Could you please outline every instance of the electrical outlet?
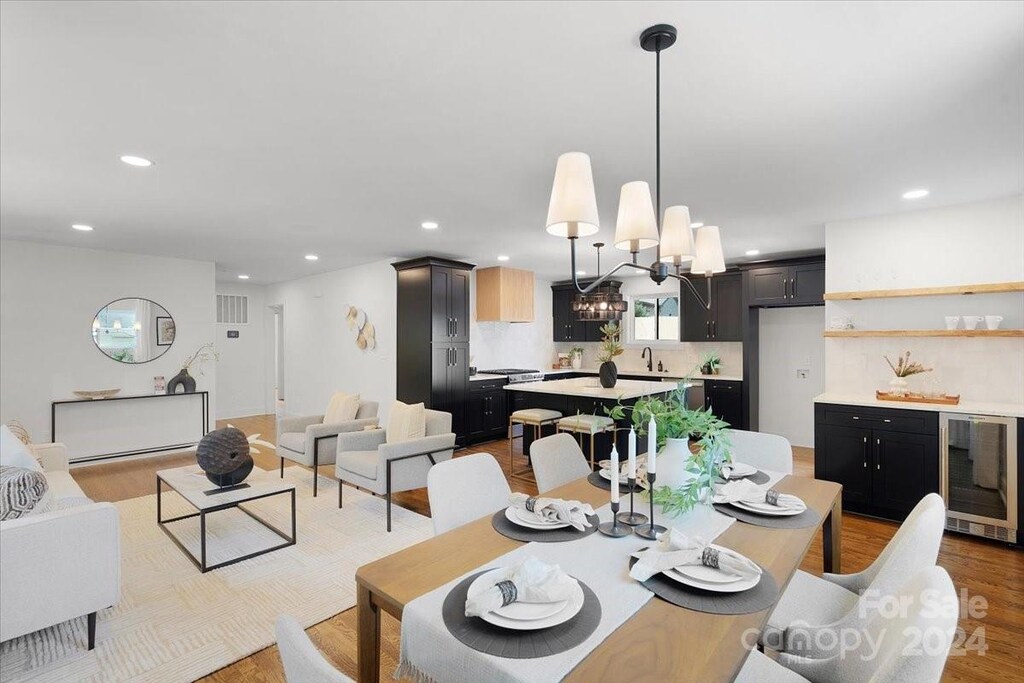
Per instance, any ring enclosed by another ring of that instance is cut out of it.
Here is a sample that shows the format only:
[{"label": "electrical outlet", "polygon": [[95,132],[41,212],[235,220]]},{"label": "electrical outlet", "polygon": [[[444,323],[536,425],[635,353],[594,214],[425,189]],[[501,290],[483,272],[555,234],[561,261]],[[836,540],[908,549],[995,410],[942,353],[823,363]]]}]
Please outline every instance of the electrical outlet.
[{"label": "electrical outlet", "polygon": [[797,374],[797,379],[807,379],[809,374],[809,370],[805,368],[800,368],[796,370]]}]

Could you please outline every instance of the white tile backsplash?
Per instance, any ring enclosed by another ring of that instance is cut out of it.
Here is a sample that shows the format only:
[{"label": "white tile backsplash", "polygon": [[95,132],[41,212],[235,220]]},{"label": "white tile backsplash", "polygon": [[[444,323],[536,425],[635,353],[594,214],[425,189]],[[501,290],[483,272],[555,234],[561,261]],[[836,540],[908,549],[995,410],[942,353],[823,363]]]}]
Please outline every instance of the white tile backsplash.
[{"label": "white tile backsplash", "polygon": [[[658,362],[662,362],[667,371],[674,373],[688,373],[696,367],[705,353],[716,352],[722,357],[721,374],[735,376],[742,376],[742,342],[682,342],[677,344],[652,346],[653,354],[653,366],[656,370]],[[646,370],[646,360],[641,357],[644,346],[631,344],[625,347],[625,352],[614,361],[620,372]],[[582,343],[554,343],[554,356],[547,367],[557,360],[557,353],[567,353],[574,346],[579,346],[584,349],[583,367],[595,367],[600,364],[597,358],[600,344],[596,342]]]}]

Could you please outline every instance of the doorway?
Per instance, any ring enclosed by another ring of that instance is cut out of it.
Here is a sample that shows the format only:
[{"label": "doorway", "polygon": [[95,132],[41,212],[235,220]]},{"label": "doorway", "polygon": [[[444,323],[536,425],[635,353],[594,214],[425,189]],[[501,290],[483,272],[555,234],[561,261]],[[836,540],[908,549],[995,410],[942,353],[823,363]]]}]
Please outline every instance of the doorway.
[{"label": "doorway", "polygon": [[285,394],[284,329],[284,311],[282,303],[269,306],[273,314],[274,384],[273,396],[275,413],[278,417],[283,417],[285,413]]}]

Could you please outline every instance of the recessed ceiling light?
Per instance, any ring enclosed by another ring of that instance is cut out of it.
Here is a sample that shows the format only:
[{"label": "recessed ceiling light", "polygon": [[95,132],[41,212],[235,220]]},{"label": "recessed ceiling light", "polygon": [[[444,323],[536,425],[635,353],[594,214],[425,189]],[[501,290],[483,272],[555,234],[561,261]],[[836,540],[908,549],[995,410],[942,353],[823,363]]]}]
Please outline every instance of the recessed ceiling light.
[{"label": "recessed ceiling light", "polygon": [[506,255],[499,255],[498,257],[497,255],[497,260],[502,262],[509,261],[510,257]]},{"label": "recessed ceiling light", "polygon": [[576,273],[577,276],[582,276],[586,275],[586,271],[582,270],[577,270]]},{"label": "recessed ceiling light", "polygon": [[704,222],[693,222],[695,223],[691,223],[691,228],[699,228],[704,226]]},{"label": "recessed ceiling light", "polygon": [[237,277],[242,280],[247,280],[251,277],[247,274],[239,274]]},{"label": "recessed ceiling light", "polygon": [[432,230],[437,229],[440,225],[436,222],[432,221],[425,221],[420,224],[423,229]]},{"label": "recessed ceiling light", "polygon": [[305,259],[309,261],[317,261],[319,257],[315,254],[305,254]]},{"label": "recessed ceiling light", "polygon": [[93,231],[93,227],[88,225],[82,224],[73,224],[71,227],[76,230],[86,232]]},{"label": "recessed ceiling light", "polygon": [[910,191],[903,193],[902,197],[905,199],[917,199],[925,197],[930,193],[927,189],[915,189]]},{"label": "recessed ceiling light", "polygon": [[124,155],[119,158],[124,163],[132,166],[141,167],[149,167],[155,164],[150,160],[142,157],[131,155]]},{"label": "recessed ceiling light", "polygon": [[745,253],[746,256],[756,256],[760,254],[760,251],[756,249],[751,249],[753,250],[747,250]]}]

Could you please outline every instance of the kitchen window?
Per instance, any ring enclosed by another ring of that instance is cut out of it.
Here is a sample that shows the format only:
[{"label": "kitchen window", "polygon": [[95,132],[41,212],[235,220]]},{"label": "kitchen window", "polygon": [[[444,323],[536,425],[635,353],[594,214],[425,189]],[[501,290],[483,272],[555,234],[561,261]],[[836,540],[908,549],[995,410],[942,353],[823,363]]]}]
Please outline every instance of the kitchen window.
[{"label": "kitchen window", "polygon": [[633,297],[630,308],[632,321],[632,340],[636,342],[659,341],[678,341],[680,336],[680,305],[678,296],[663,297],[655,295]]}]

